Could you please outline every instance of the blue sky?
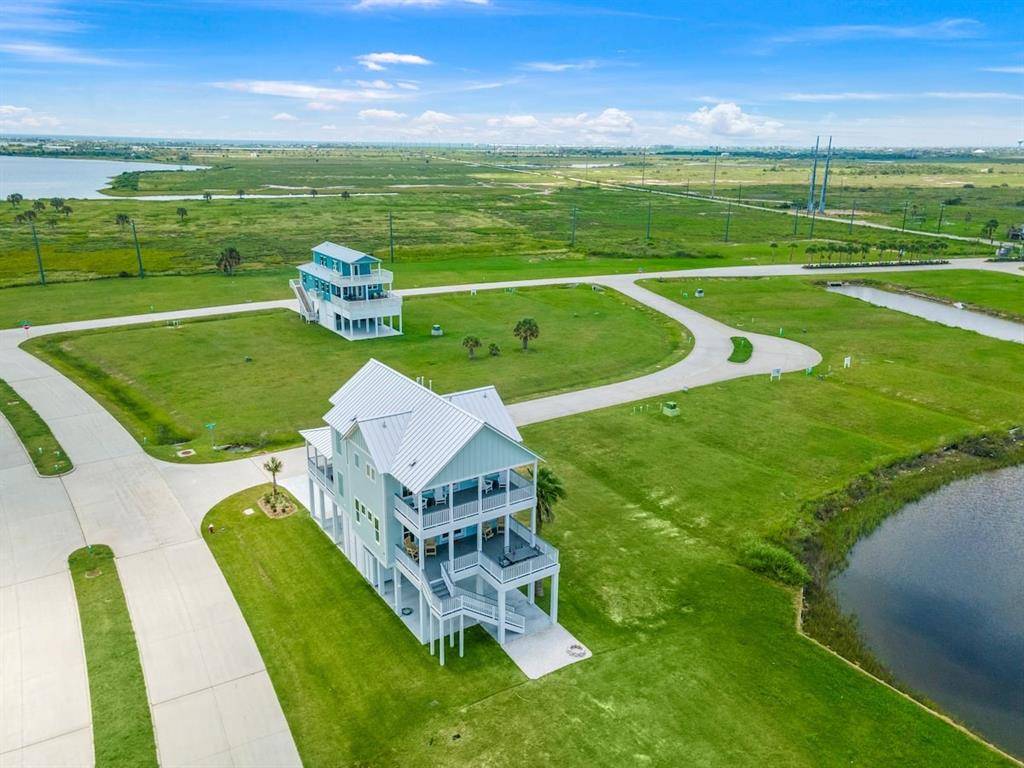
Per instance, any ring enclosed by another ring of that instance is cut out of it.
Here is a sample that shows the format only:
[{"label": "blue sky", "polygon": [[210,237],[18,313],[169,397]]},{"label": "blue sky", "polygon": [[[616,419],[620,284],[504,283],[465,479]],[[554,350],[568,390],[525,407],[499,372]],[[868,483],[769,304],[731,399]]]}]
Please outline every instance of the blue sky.
[{"label": "blue sky", "polygon": [[833,134],[839,146],[1014,145],[1024,137],[1024,40],[1021,1],[860,3],[742,2],[548,2],[544,0],[206,0],[197,2],[0,0],[0,132],[224,139],[473,142],[615,145],[807,145],[818,134]]}]

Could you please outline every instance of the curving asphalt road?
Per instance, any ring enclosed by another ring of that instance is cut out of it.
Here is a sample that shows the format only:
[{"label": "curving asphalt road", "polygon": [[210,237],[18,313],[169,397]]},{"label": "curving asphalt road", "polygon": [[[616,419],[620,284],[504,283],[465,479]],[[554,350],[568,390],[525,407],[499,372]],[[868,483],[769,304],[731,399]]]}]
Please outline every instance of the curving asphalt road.
[{"label": "curving asphalt road", "polygon": [[[202,465],[173,464],[152,459],[108,412],[70,380],[18,347],[27,335],[21,330],[0,331],[0,375],[46,420],[77,468],[64,478],[39,478],[8,424],[0,423],[0,765],[93,765],[88,686],[77,609],[66,560],[69,553],[87,543],[105,543],[113,547],[139,644],[161,765],[300,765],[298,753],[259,653],[239,609],[198,530],[205,512],[227,495],[267,480],[257,459]],[[591,283],[613,288],[684,324],[695,337],[694,349],[686,358],[664,369],[626,381],[517,403],[510,407],[517,424],[525,424],[667,394],[691,387],[743,376],[800,370],[821,361],[815,350],[789,340],[738,331],[636,285],[638,279],[657,277],[730,277],[808,274],[796,265],[779,265],[588,277],[572,277],[400,290],[405,296],[570,283]],[[295,306],[294,300],[282,300],[58,324],[32,329],[33,335]],[[755,354],[744,364],[727,363],[733,334],[753,337]],[[969,268],[1013,272],[1015,266],[964,259],[938,269]],[[304,468],[304,452],[302,448],[280,453],[287,467]]]}]

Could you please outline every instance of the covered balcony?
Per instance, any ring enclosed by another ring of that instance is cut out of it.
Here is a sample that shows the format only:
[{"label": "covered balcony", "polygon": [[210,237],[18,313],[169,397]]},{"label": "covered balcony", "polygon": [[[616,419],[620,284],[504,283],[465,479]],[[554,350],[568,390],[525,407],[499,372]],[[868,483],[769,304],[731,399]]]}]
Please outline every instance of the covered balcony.
[{"label": "covered balcony", "polygon": [[394,510],[400,522],[418,536],[463,522],[469,524],[477,522],[477,518],[485,519],[532,506],[536,497],[536,487],[534,479],[519,471],[512,469],[506,469],[456,483],[451,483],[425,490],[418,494],[394,495],[393,500]]}]

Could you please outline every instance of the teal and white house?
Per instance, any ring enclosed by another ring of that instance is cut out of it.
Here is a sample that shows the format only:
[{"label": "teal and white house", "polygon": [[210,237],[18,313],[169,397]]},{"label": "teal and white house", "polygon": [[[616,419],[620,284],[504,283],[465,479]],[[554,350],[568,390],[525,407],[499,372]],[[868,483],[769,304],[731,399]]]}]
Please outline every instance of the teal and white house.
[{"label": "teal and white house", "polygon": [[[494,386],[440,395],[372,358],[331,397],[325,426],[305,431],[310,507],[313,518],[419,640],[437,652],[443,665],[446,643],[462,652],[465,627],[479,623],[501,644],[557,626],[560,552],[536,535],[538,455],[527,448]],[[547,585],[550,608],[546,614],[534,602],[539,582]]]},{"label": "teal and white house", "polygon": [[402,333],[402,298],[392,291],[393,272],[382,268],[379,258],[327,241],[313,247],[311,261],[298,267],[300,278],[289,282],[298,300],[300,314],[307,322],[317,323],[349,340],[356,340],[398,335]]}]

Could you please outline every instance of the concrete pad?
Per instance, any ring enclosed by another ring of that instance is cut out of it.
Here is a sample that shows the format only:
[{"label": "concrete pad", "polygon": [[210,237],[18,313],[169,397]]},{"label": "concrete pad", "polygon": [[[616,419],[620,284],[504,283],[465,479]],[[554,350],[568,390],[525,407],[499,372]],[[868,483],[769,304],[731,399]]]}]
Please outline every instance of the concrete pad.
[{"label": "concrete pad", "polygon": [[0,754],[0,768],[91,768],[94,764],[93,742],[91,728],[84,728],[9,752]]},{"label": "concrete pad", "polygon": [[[218,765],[231,766],[230,749],[220,716],[213,690],[204,690],[154,705],[152,711],[155,730],[159,736],[157,741],[159,762],[163,768],[198,765]],[[225,757],[224,763],[210,760],[219,756]]]},{"label": "concrete pad", "polygon": [[29,465],[30,461],[17,435],[7,420],[0,414],[0,471],[7,469]]},{"label": "concrete pad", "polygon": [[[543,630],[506,641],[504,650],[529,679],[536,679],[592,656],[590,650],[585,648],[575,637],[559,624],[555,624]],[[579,657],[569,655],[568,650],[572,645],[579,645],[583,650],[583,655]]]}]

